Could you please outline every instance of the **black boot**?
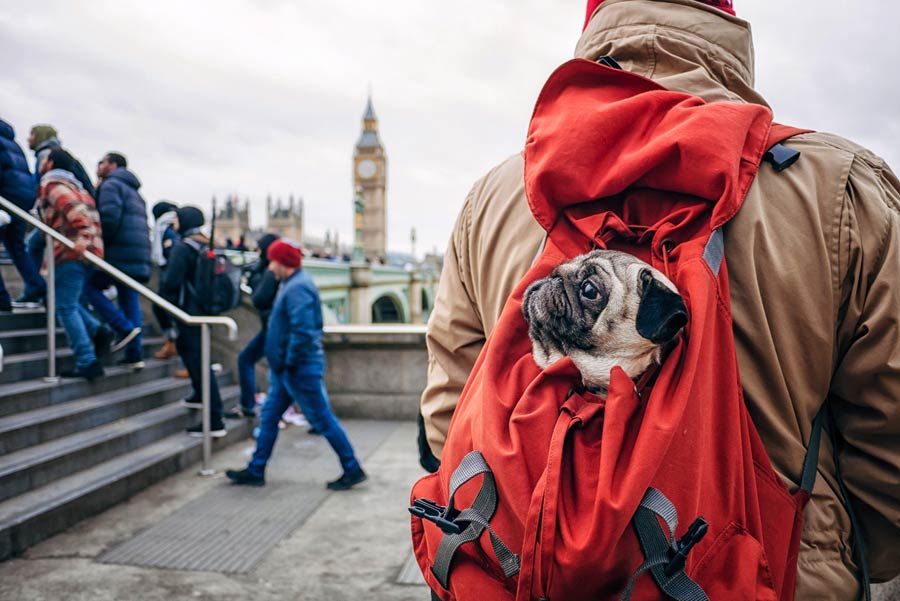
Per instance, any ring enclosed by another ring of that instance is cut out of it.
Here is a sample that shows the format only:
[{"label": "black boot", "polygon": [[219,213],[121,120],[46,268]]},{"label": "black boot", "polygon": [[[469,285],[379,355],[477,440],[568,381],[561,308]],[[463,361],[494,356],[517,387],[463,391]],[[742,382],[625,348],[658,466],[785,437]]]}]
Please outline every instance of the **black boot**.
[{"label": "black boot", "polygon": [[105,371],[99,361],[95,360],[94,362],[83,368],[77,368],[70,370],[61,372],[59,375],[64,378],[85,378],[90,381],[92,381],[103,376]]},{"label": "black boot", "polygon": [[331,490],[341,491],[348,490],[354,486],[366,480],[367,476],[361,468],[358,468],[351,472],[346,472],[338,479],[327,483],[326,487]]},{"label": "black boot", "polygon": [[257,476],[251,473],[246,469],[241,470],[226,470],[226,476],[236,485],[261,486],[265,486],[265,481],[264,476]]}]

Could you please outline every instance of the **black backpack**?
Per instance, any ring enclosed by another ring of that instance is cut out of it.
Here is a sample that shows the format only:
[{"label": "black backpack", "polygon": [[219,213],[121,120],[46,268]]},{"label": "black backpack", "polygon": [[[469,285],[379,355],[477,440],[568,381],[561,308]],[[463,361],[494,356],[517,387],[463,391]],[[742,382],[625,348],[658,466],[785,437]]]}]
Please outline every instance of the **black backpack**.
[{"label": "black backpack", "polygon": [[241,300],[241,271],[220,251],[210,248],[192,239],[187,238],[183,241],[198,252],[193,277],[184,283],[193,298],[195,308],[201,315],[218,315],[229,311],[237,306]]}]

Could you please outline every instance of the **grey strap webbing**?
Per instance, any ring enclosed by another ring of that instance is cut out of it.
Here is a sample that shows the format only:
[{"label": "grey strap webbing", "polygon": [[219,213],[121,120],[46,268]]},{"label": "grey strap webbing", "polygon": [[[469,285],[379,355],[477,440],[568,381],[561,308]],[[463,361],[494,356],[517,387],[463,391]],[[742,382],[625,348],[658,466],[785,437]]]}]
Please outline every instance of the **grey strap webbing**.
[{"label": "grey strap webbing", "polygon": [[704,249],[703,258],[709,266],[714,275],[718,275],[721,264],[724,257],[724,239],[722,229],[720,228],[713,231]]},{"label": "grey strap webbing", "polygon": [[[674,533],[677,527],[677,511],[671,502],[659,490],[649,487],[635,514],[633,522],[645,560],[630,579],[625,590],[620,597],[620,601],[630,601],[637,579],[644,571],[649,571],[655,582],[667,596],[676,601],[709,601],[708,597],[699,585],[688,577],[683,569],[675,572],[670,576],[666,575],[664,567],[671,561],[670,553],[675,541]],[[658,517],[663,519],[668,529],[668,536],[660,525]]]},{"label": "grey strap webbing", "polygon": [[489,522],[496,510],[498,500],[496,486],[493,475],[482,454],[477,451],[472,451],[464,457],[450,479],[450,493],[446,511],[443,517],[450,520],[454,507],[454,498],[458,489],[471,479],[483,474],[483,483],[471,507],[461,511],[453,520],[457,522],[469,522],[468,526],[458,534],[445,534],[439,545],[431,571],[444,588],[448,588],[450,567],[454,556],[461,545],[477,540],[485,529],[489,532],[493,550],[506,577],[510,577],[518,573],[520,568],[520,558],[511,552],[490,526]]}]

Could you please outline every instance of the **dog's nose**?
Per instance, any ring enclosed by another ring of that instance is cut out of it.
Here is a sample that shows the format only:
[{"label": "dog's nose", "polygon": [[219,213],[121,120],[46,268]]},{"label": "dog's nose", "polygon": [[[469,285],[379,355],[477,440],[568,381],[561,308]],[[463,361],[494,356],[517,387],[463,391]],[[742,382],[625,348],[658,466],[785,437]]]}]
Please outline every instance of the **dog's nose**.
[{"label": "dog's nose", "polygon": [[650,337],[651,342],[658,344],[663,344],[668,342],[674,338],[687,323],[688,319],[687,314],[684,310],[679,310],[669,315],[668,317]]},{"label": "dog's nose", "polygon": [[635,324],[639,334],[655,344],[663,344],[673,339],[688,322],[688,316],[685,304],[681,296],[654,279],[645,286],[637,314]]}]

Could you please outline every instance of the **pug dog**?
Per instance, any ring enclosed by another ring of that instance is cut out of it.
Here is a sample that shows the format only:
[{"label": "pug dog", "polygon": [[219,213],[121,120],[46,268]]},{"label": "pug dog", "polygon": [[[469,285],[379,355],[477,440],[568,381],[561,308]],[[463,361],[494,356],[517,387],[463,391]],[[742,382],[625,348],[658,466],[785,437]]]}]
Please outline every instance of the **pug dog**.
[{"label": "pug dog", "polygon": [[633,256],[619,251],[595,250],[558,265],[547,277],[534,282],[525,293],[522,308],[532,343],[534,361],[543,369],[564,356],[570,357],[581,373],[585,387],[592,392],[605,395],[608,389],[611,369],[618,365],[633,379],[637,379],[651,366],[660,362],[663,348],[677,336],[688,320],[686,307],[676,287],[663,273]]}]

